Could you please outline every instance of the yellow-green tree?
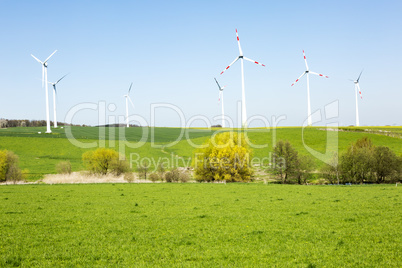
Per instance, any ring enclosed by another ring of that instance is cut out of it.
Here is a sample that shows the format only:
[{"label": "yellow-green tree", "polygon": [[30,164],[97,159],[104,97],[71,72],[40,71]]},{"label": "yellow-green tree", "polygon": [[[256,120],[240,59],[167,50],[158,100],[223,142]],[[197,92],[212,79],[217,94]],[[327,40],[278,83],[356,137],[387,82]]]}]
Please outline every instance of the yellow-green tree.
[{"label": "yellow-green tree", "polygon": [[4,181],[6,178],[6,174],[8,169],[7,156],[7,150],[0,150],[0,181]]},{"label": "yellow-green tree", "polygon": [[0,181],[14,181],[15,184],[15,182],[23,179],[23,175],[21,170],[19,167],[19,160],[18,156],[11,151],[5,150],[0,150]]},{"label": "yellow-green tree", "polygon": [[250,181],[253,172],[250,162],[252,152],[247,143],[242,133],[228,132],[224,132],[213,136],[207,142],[203,144],[202,148],[196,150],[193,160],[194,174],[197,181],[214,181],[241,182]]},{"label": "yellow-green tree", "polygon": [[87,169],[93,173],[105,175],[109,172],[113,172],[117,174],[115,175],[120,175],[128,170],[128,166],[126,161],[119,160],[119,153],[112,149],[98,148],[98,150],[85,152],[82,156],[82,159]]}]

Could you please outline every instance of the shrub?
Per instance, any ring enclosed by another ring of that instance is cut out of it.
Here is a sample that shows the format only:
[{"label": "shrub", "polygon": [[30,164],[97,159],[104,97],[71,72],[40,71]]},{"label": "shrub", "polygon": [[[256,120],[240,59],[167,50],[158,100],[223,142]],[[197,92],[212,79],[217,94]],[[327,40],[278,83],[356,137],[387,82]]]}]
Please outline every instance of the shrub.
[{"label": "shrub", "polygon": [[190,174],[186,172],[183,172],[179,173],[179,181],[183,183],[188,182],[190,179]]},{"label": "shrub", "polygon": [[18,156],[11,151],[3,150],[1,151],[0,152],[0,181],[11,181],[15,183],[17,181],[23,180],[23,175],[21,170],[19,167],[19,160]]},{"label": "shrub", "polygon": [[57,173],[62,174],[71,174],[72,170],[71,169],[71,165],[70,161],[63,161],[59,162],[56,166],[56,169]]},{"label": "shrub", "polygon": [[152,173],[149,175],[149,179],[153,182],[157,182],[156,181],[160,180],[160,176],[156,173]]},{"label": "shrub", "polygon": [[170,183],[174,181],[173,179],[174,175],[172,171],[169,171],[165,173],[165,181],[168,183]]},{"label": "shrub", "polygon": [[128,171],[128,164],[126,160],[120,160],[120,155],[115,150],[111,149],[101,148],[96,149],[98,150],[85,152],[82,156],[83,161],[85,166],[91,173],[105,175],[110,171],[116,175],[120,175],[120,174]]},{"label": "shrub", "polygon": [[128,161],[124,160],[114,159],[111,164],[111,168],[112,172],[115,176],[119,176],[122,174],[126,173],[130,171],[130,167]]},{"label": "shrub", "polygon": [[126,172],[128,173],[124,173],[124,180],[128,182],[129,183],[133,182],[135,177],[134,178],[134,174],[131,172]]},{"label": "shrub", "polygon": [[[196,150],[193,163],[195,179],[198,181],[221,181],[226,179],[229,182],[234,182],[239,181],[243,182],[250,181],[253,171],[250,162],[252,152],[247,144],[243,134],[239,134],[234,132],[224,132],[211,137],[203,146],[203,148]],[[228,173],[231,177],[227,176]]]}]

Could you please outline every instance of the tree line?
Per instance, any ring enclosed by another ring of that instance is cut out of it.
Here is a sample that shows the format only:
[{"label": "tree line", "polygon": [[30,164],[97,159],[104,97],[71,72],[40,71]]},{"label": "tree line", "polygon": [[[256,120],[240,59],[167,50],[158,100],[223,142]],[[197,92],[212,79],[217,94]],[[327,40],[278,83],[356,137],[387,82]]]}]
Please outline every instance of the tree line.
[{"label": "tree line", "polygon": [[[0,128],[22,127],[39,127],[46,126],[46,120],[33,120],[21,119],[23,120],[17,119],[8,119],[0,118]],[[56,123],[60,126],[82,126],[80,125],[63,123],[64,122],[58,122]],[[53,121],[50,121],[51,125],[53,125]],[[81,125],[83,126],[85,126],[86,125]]]},{"label": "tree line", "polygon": [[324,179],[324,183],[334,184],[359,183],[357,184],[370,183],[394,183],[402,180],[402,156],[397,156],[389,147],[383,146],[375,146],[369,138],[364,137],[349,146],[346,152],[339,156],[335,153],[330,163],[325,164],[317,171],[314,161],[308,156],[301,156],[288,141],[279,141],[274,148],[273,153],[273,164],[269,172],[280,179],[282,183],[293,183],[304,184],[314,177],[318,177]]}]

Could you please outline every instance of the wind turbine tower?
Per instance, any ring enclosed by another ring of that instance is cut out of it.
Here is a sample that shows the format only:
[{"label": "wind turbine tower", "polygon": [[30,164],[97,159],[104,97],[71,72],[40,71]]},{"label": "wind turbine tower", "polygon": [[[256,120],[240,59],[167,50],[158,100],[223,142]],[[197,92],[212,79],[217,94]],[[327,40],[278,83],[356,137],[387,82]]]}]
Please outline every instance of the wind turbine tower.
[{"label": "wind turbine tower", "polygon": [[44,84],[45,84],[45,88],[46,104],[46,114],[47,128],[46,133],[51,133],[50,125],[49,110],[49,104],[48,91],[47,72],[47,61],[55,54],[57,50],[55,50],[46,60],[42,62],[33,55],[31,54],[32,57],[42,65],[42,89]]},{"label": "wind turbine tower", "polygon": [[362,100],[362,95],[361,90],[359,85],[359,81],[363,70],[362,70],[357,80],[350,80],[354,82],[355,86],[355,91],[356,107],[356,127],[360,126],[359,125],[359,121],[358,104],[358,92]]},{"label": "wind turbine tower", "polygon": [[328,76],[314,72],[310,71],[308,66],[304,50],[303,49],[303,54],[306,67],[306,71],[290,86],[292,86],[296,83],[305,75],[306,75],[307,79],[307,100],[308,118],[308,126],[312,126],[311,111],[310,95],[309,84],[309,74],[312,74],[323,77],[328,78]]},{"label": "wind turbine tower", "polygon": [[214,78],[217,85],[218,85],[219,91],[219,100],[221,101],[222,117],[222,128],[225,128],[225,124],[224,109],[223,91],[223,90],[226,86],[221,87],[216,79],[217,78]]},{"label": "wind turbine tower", "polygon": [[57,92],[56,90],[56,86],[63,78],[67,76],[67,74],[65,75],[54,83],[50,82],[47,82],[53,86],[53,100],[54,116],[54,127],[56,128],[58,127],[57,124],[56,106],[56,96]]},{"label": "wind turbine tower", "polygon": [[245,93],[244,76],[244,72],[243,59],[251,62],[265,67],[265,65],[259,62],[255,61],[243,56],[243,54],[240,43],[238,33],[236,28],[236,33],[238,46],[239,50],[239,56],[236,57],[234,61],[227,66],[220,74],[222,74],[228,69],[237,61],[240,59],[241,64],[241,68],[242,88],[242,115],[241,113],[242,121],[242,126],[243,128],[247,127],[247,119],[246,106]]},{"label": "wind turbine tower", "polygon": [[127,129],[129,127],[129,123],[128,108],[128,102],[129,100],[134,109],[134,105],[129,95],[130,91],[131,91],[132,85],[133,84],[132,82],[129,88],[128,92],[125,96],[124,94],[126,106],[126,125]]}]

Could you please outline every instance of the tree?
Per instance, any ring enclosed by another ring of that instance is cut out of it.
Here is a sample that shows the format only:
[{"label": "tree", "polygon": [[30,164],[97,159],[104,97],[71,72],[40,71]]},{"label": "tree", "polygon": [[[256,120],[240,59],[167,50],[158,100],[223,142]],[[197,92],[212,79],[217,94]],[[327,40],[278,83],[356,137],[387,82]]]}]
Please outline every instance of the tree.
[{"label": "tree", "polygon": [[285,141],[280,140],[276,144],[273,150],[273,164],[271,172],[277,175],[281,178],[282,183],[287,183],[289,178],[295,175],[298,169],[299,164],[298,153],[292,146],[289,141]]},{"label": "tree", "polygon": [[298,159],[296,167],[296,173],[295,171],[296,179],[298,184],[306,184],[308,179],[312,177],[312,171],[313,171],[315,167],[315,163],[311,157],[304,155],[303,156],[299,156]]},{"label": "tree", "polygon": [[374,146],[369,138],[365,137],[358,140],[348,148],[346,153],[341,157],[341,168],[342,172],[351,182],[362,183],[370,180],[372,176],[373,154],[375,146]]},{"label": "tree", "polygon": [[339,184],[340,180],[339,182],[340,176],[339,171],[338,154],[336,153],[334,153],[333,157],[328,165],[326,162],[323,166],[322,165],[321,172],[325,179],[329,181],[329,183],[334,184]]},{"label": "tree", "polygon": [[117,172],[116,167],[120,167],[115,163],[120,163],[120,158],[118,152],[112,149],[98,148],[98,150],[85,152],[82,157],[84,164],[91,173],[105,175],[109,172]]},{"label": "tree", "polygon": [[228,182],[243,182],[250,181],[253,171],[250,162],[252,152],[245,140],[244,135],[240,133],[230,132],[223,132],[215,135],[203,144],[203,147],[195,151],[195,156],[193,159],[194,174],[197,181],[221,181],[225,180]]},{"label": "tree", "polygon": [[19,160],[18,156],[11,151],[5,150],[1,150],[0,153],[0,181],[13,181],[14,183],[23,179],[23,175],[21,170],[19,167]]},{"label": "tree", "polygon": [[149,163],[141,163],[137,168],[138,174],[139,172],[139,177],[145,179],[146,181],[147,177],[147,176],[150,165]]},{"label": "tree", "polygon": [[384,183],[388,179],[393,179],[390,177],[395,176],[399,173],[402,166],[402,159],[399,157],[387,147],[384,146],[374,147],[372,170],[374,174],[376,183]]}]

